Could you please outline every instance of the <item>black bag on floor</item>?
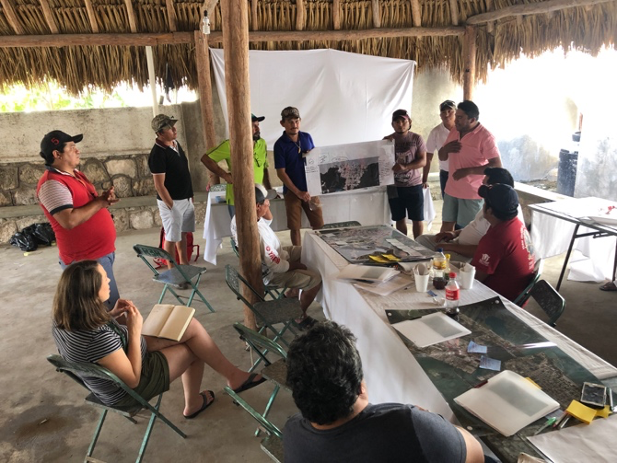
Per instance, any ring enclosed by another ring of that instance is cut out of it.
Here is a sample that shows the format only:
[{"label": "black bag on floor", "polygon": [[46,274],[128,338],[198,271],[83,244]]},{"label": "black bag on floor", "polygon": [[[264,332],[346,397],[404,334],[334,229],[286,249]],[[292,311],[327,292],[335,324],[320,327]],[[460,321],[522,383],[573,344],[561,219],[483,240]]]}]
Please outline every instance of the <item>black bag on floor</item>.
[{"label": "black bag on floor", "polygon": [[34,226],[34,237],[38,244],[46,245],[48,246],[55,242],[55,234],[50,223],[35,223]]},{"label": "black bag on floor", "polygon": [[21,232],[17,232],[10,238],[9,242],[10,244],[19,248],[23,251],[32,251],[36,250],[38,246],[34,237],[34,236],[28,233]]}]

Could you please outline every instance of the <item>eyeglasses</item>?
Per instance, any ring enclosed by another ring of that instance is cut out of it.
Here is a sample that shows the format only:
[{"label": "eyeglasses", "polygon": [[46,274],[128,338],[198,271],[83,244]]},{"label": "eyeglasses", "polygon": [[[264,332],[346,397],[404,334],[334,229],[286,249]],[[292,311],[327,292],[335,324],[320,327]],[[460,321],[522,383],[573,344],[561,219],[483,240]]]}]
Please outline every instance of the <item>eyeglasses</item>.
[{"label": "eyeglasses", "polygon": [[440,104],[440,109],[442,110],[445,108],[449,108],[454,109],[456,108],[456,104],[454,101],[450,100],[446,100]]}]

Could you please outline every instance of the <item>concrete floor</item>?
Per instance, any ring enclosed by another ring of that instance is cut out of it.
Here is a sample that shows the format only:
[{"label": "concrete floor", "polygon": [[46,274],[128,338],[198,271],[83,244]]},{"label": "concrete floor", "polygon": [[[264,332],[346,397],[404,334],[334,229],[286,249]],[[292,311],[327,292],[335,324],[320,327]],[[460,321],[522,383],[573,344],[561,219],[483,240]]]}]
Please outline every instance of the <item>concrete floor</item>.
[{"label": "concrete floor", "polygon": [[[3,413],[0,418],[0,462],[82,462],[93,432],[99,411],[83,403],[85,391],[67,377],[56,373],[45,359],[46,355],[56,352],[50,329],[51,302],[60,273],[56,248],[42,248],[25,256],[17,248],[0,247],[0,266],[4,269],[0,290],[3,320],[0,342],[0,363],[6,371],[0,379],[0,406]],[[189,436],[184,441],[159,421],[156,425],[144,460],[154,462],[269,462],[253,433],[256,423],[223,393],[224,380],[207,367],[202,387],[216,390],[216,403],[194,421],[182,418],[182,390],[180,382],[175,382],[164,396],[162,411]],[[596,283],[580,283],[565,281],[561,291],[567,302],[567,308],[556,328],[616,366],[616,293],[600,292]],[[197,317],[232,362],[246,368],[250,365],[249,355],[231,327],[232,322],[243,320],[242,308],[224,282],[224,264],[239,264],[228,243],[218,253],[218,266],[209,265],[200,287],[217,312],[212,314],[200,303],[195,304]],[[129,231],[118,236],[115,272],[122,296],[133,300],[146,313],[158,299],[161,287],[151,281],[150,271],[135,255],[131,247],[134,243],[158,244],[159,230]],[[116,415],[109,415],[94,456],[109,462],[129,462],[135,460],[145,425],[144,419],[136,426]],[[290,394],[282,391],[277,399],[271,419],[281,427],[295,408]],[[272,389],[268,382],[242,395],[259,410],[263,407]],[[546,261],[543,277],[555,286],[563,259],[558,257]],[[309,309],[312,316],[323,319],[320,306],[316,303]],[[279,233],[283,242],[288,243],[288,233]],[[198,229],[196,237],[203,235]]]}]

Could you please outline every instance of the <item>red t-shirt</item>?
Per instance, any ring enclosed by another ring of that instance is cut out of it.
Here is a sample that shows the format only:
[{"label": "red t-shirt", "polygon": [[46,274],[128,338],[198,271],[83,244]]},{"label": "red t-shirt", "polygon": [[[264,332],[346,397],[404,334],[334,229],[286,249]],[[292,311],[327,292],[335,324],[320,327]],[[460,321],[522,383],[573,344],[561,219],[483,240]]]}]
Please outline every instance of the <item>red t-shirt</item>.
[{"label": "red t-shirt", "polygon": [[489,275],[483,283],[493,290],[512,301],[522,292],[529,283],[534,273],[535,259],[534,251],[529,234],[524,224],[517,217],[490,227],[485,235],[481,238],[471,264],[479,271]]},{"label": "red t-shirt", "polygon": [[37,195],[44,213],[48,219],[55,233],[60,259],[67,265],[75,261],[90,259],[98,259],[115,251],[116,229],[110,213],[106,208],[101,209],[85,222],[72,229],[64,229],[56,220],[53,215],[61,210],[69,208],[78,208],[85,205],[98,196],[95,188],[81,172],[75,170],[75,177],[50,167],[49,166],[37,184]]}]

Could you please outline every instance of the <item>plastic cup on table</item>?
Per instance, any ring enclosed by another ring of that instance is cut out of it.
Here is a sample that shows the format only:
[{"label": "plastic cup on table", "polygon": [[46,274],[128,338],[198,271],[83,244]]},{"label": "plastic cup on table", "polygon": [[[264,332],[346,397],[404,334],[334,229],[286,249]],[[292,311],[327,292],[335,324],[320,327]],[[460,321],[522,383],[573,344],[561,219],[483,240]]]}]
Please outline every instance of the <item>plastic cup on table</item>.
[{"label": "plastic cup on table", "polygon": [[416,291],[422,293],[426,292],[428,289],[429,278],[429,274],[421,275],[415,273],[414,276]]},{"label": "plastic cup on table", "polygon": [[475,275],[475,267],[467,264],[461,268],[459,274],[460,280],[460,284],[462,289],[472,289],[473,287]]}]

